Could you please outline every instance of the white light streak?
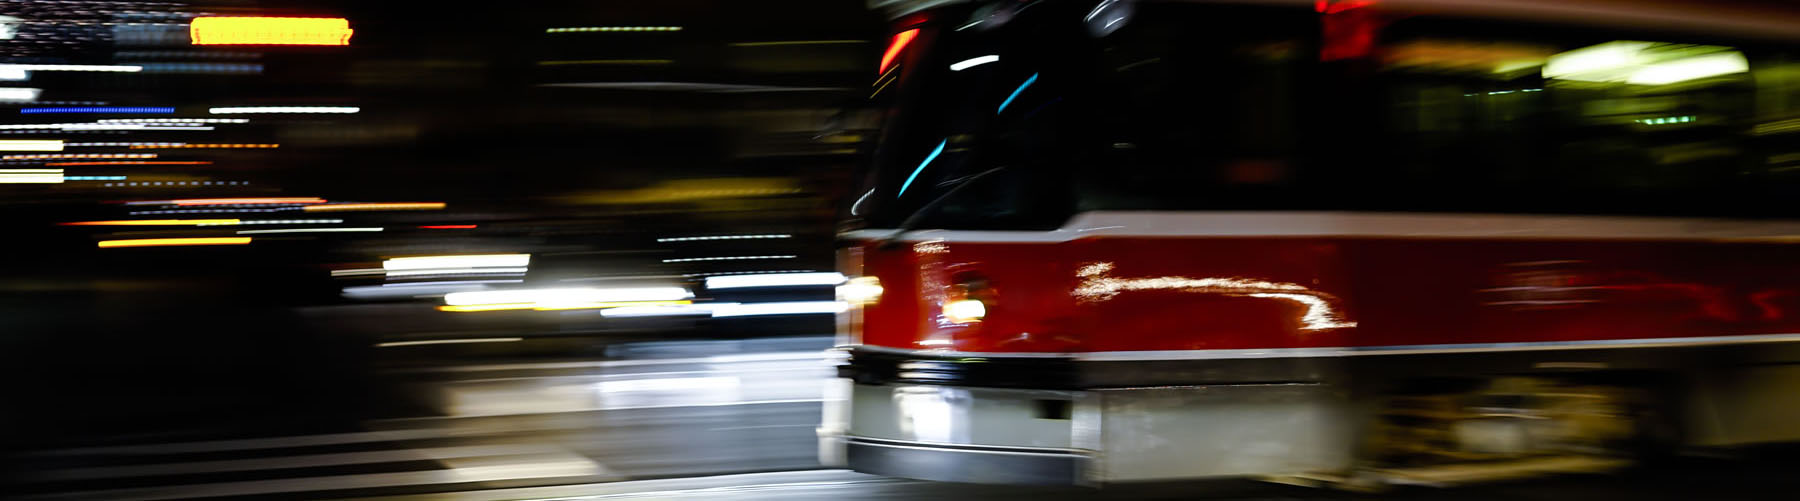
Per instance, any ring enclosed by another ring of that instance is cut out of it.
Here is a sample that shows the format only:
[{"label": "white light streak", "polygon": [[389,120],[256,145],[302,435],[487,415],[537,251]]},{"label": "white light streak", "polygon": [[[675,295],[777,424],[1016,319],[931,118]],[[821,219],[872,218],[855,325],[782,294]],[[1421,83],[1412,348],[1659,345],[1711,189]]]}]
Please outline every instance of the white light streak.
[{"label": "white light streak", "polygon": [[9,184],[55,184],[64,182],[63,169],[0,169],[0,183]]},{"label": "white light streak", "polygon": [[1126,279],[1108,276],[1114,265],[1109,262],[1095,262],[1083,266],[1075,273],[1082,280],[1072,292],[1080,302],[1095,302],[1108,300],[1124,291],[1159,290],[1279,299],[1297,302],[1308,308],[1301,318],[1302,329],[1309,330],[1355,327],[1357,323],[1340,320],[1330,303],[1335,297],[1298,284],[1238,278],[1193,278],[1174,276]]},{"label": "white light streak", "polygon": [[600,312],[603,317],[619,317],[623,318],[640,317],[685,316],[708,316],[712,314],[715,307],[725,304],[736,304],[734,303],[713,303],[709,304],[672,305],[658,306],[629,306],[605,309]]},{"label": "white light streak", "polygon": [[383,264],[383,268],[389,271],[454,268],[498,267],[528,267],[531,254],[487,254],[485,255],[458,255],[409,257],[386,259]]},{"label": "white light streak", "polygon": [[836,285],[842,283],[847,279],[841,273],[829,272],[821,273],[800,273],[754,274],[706,277],[705,282],[707,289],[714,289],[823,285]]},{"label": "white light streak", "polygon": [[208,109],[211,114],[249,114],[266,113],[271,114],[294,113],[316,113],[339,114],[351,114],[360,112],[360,107],[334,106],[265,106],[261,107],[215,107]]},{"label": "white light streak", "polygon": [[232,118],[131,118],[127,119],[104,119],[96,120],[96,123],[127,124],[167,124],[190,123],[248,123],[250,119]]},{"label": "white light streak", "polygon": [[235,232],[238,234],[262,234],[285,233],[317,233],[340,232],[379,232],[384,230],[380,227],[346,227],[342,228],[304,228],[282,229],[252,230],[242,230]]},{"label": "white light streak", "polygon": [[445,304],[452,306],[503,304],[533,304],[539,307],[555,307],[593,303],[684,300],[693,297],[692,293],[680,287],[643,287],[639,288],[583,288],[523,289],[453,293],[445,296]]},{"label": "white light streak", "polygon": [[795,301],[793,302],[734,303],[718,305],[713,309],[713,317],[728,317],[770,315],[805,314],[834,314],[844,312],[848,307],[848,303],[837,301]]},{"label": "white light streak", "polygon": [[84,142],[82,143],[65,143],[65,147],[119,147],[142,146],[177,146],[184,145],[187,143],[175,142]]},{"label": "white light streak", "polygon": [[659,238],[656,242],[673,242],[696,241],[721,240],[754,239],[776,239],[791,238],[790,234],[753,234],[749,235],[730,235],[708,236],[683,237],[667,238]]},{"label": "white light streak", "polygon": [[65,145],[62,140],[0,140],[0,151],[62,151]]},{"label": "white light streak", "polygon": [[777,259],[790,259],[798,257],[794,255],[764,255],[762,256],[730,256],[712,257],[690,258],[664,259],[662,263],[690,262],[709,261],[738,260]]},{"label": "white light streak", "polygon": [[140,66],[126,65],[83,65],[61,64],[0,64],[0,75],[16,72],[31,71],[78,71],[101,72],[140,72],[144,69]]},{"label": "white light streak", "polygon": [[259,225],[282,224],[337,224],[345,222],[341,219],[281,219],[279,220],[243,220],[233,223],[212,223],[197,225],[200,226],[217,226],[240,225]]},{"label": "white light streak", "polygon": [[0,88],[0,101],[11,102],[27,102],[36,101],[41,94],[42,89],[34,88]]},{"label": "white light streak", "polygon": [[985,55],[964,60],[950,65],[951,71],[960,71],[972,67],[990,63],[997,62],[1000,58],[996,55]]},{"label": "white light streak", "polygon": [[482,267],[478,268],[446,268],[424,269],[394,270],[388,270],[385,274],[390,277],[412,277],[446,275],[461,275],[494,274],[504,275],[511,274],[524,274],[528,272],[528,267]]}]

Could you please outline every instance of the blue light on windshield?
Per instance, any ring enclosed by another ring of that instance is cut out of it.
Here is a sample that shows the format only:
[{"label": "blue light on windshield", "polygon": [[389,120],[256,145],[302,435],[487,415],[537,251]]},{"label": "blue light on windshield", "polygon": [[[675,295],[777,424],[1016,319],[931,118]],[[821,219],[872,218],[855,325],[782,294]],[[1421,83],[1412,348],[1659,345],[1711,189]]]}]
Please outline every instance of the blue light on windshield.
[{"label": "blue light on windshield", "polygon": [[1039,75],[1036,72],[1027,79],[1001,103],[996,113],[1000,113],[1018,97],[1023,91],[1037,80]]},{"label": "blue light on windshield", "polygon": [[896,196],[896,198],[900,197],[929,163],[930,163],[941,154],[947,144],[947,139],[941,142],[921,163],[909,176],[905,181]]}]

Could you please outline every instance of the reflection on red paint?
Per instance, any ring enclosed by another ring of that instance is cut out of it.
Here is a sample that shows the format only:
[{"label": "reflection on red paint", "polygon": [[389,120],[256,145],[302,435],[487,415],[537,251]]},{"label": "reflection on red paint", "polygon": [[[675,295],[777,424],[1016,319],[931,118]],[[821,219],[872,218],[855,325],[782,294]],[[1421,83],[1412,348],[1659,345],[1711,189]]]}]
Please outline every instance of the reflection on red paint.
[{"label": "reflection on red paint", "polygon": [[904,49],[908,45],[915,39],[920,29],[914,28],[895,34],[891,39],[890,44],[884,53],[880,62],[877,74],[886,73],[890,66]]},{"label": "reflection on red paint", "polygon": [[466,225],[423,225],[418,227],[422,229],[474,229],[478,227],[478,225],[472,224]]},{"label": "reflection on red paint", "polygon": [[1363,7],[1374,5],[1376,0],[1347,0],[1334,2],[1327,0],[1315,0],[1315,10],[1320,13],[1333,14]]},{"label": "reflection on red paint", "polygon": [[1378,33],[1382,24],[1381,16],[1370,9],[1356,9],[1373,2],[1363,3],[1334,3],[1325,8],[1325,16],[1321,19],[1322,41],[1320,52],[1320,61],[1333,61],[1366,57],[1372,53]]}]

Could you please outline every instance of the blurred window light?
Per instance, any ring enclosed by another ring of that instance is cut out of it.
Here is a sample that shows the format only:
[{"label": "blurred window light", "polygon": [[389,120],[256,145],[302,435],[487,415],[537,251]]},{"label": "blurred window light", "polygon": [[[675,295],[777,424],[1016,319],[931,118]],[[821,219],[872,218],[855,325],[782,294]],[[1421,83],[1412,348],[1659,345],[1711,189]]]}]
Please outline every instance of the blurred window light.
[{"label": "blurred window light", "polygon": [[[199,123],[247,123],[249,119],[205,118],[160,118],[126,119],[106,119],[96,120],[96,123],[128,123],[151,124],[176,124]],[[160,143],[163,144],[186,144],[184,143]],[[156,143],[146,143],[149,144],[158,144]]]},{"label": "blurred window light", "polygon": [[962,324],[972,323],[981,321],[987,313],[984,302],[973,299],[963,299],[946,303],[942,308],[942,313],[946,319],[953,323]]},{"label": "blurred window light", "polygon": [[754,256],[726,256],[714,257],[684,258],[666,259],[660,260],[664,263],[691,262],[710,261],[743,260],[774,259],[790,259],[798,257],[794,255],[756,255]]},{"label": "blurred window light", "polygon": [[525,340],[520,337],[505,337],[503,338],[470,338],[402,341],[377,343],[375,346],[380,347],[394,347],[428,345],[451,344],[487,343],[504,342],[517,342]]},{"label": "blurred window light", "polygon": [[61,140],[0,140],[0,151],[62,151],[66,144]]},{"label": "blurred window light", "polygon": [[713,309],[712,316],[719,317],[757,316],[762,315],[817,314],[836,314],[847,310],[849,304],[839,301],[794,301],[790,302],[736,303],[719,305]]},{"label": "blurred window light", "polygon": [[87,106],[83,107],[28,107],[19,109],[21,114],[75,113],[160,114],[174,113],[175,107],[140,107],[118,106]]},{"label": "blurred window light", "polygon": [[280,229],[254,230],[242,230],[235,232],[238,234],[264,234],[287,233],[318,233],[341,232],[381,232],[385,228],[377,227],[346,227],[342,228],[302,228]]},{"label": "blurred window light", "polygon": [[208,161],[96,161],[94,162],[54,162],[44,164],[47,166],[95,166],[118,165],[209,165],[214,162]]},{"label": "blurred window light", "polygon": [[799,273],[721,276],[707,277],[705,281],[707,289],[799,286],[824,285],[836,285],[842,283],[847,279],[840,273],[830,272],[820,273]]},{"label": "blurred window light", "polygon": [[997,110],[997,114],[1004,111],[1020,94],[1037,81],[1039,74],[1035,72],[1022,83],[1002,102]]},{"label": "blurred window light", "polygon": [[637,287],[633,288],[567,288],[503,290],[456,293],[446,295],[444,304],[452,306],[529,303],[542,307],[577,304],[685,300],[693,297],[692,293],[681,287]]},{"label": "blurred window light", "polygon": [[947,145],[947,139],[940,142],[932,152],[928,154],[920,164],[906,179],[896,194],[896,198],[900,197],[910,186],[927,166],[941,154]]},{"label": "blurred window light", "polygon": [[796,40],[792,41],[774,41],[752,42],[740,42],[728,44],[734,47],[756,47],[779,46],[814,45],[857,44],[867,43],[867,40]]},{"label": "blurred window light", "polygon": [[139,72],[143,70],[142,66],[132,65],[86,65],[64,64],[0,64],[0,79],[5,79],[4,76],[10,76],[10,72],[47,71],[79,71],[102,72]]},{"label": "blurred window light", "polygon": [[1573,81],[1612,83],[1619,82],[1643,85],[1663,85],[1723,75],[1748,72],[1748,64],[1742,53],[1728,47],[1662,43],[1638,41],[1614,41],[1551,55],[1541,71],[1543,78]]},{"label": "blurred window light", "polygon": [[1687,116],[1679,116],[1637,119],[1633,120],[1634,122],[1649,125],[1658,125],[1682,123],[1690,123],[1695,121],[1697,117],[1689,115]]},{"label": "blurred window light", "polygon": [[28,102],[37,100],[42,93],[42,89],[36,88],[0,88],[0,101],[11,102]]},{"label": "blurred window light", "polygon": [[949,68],[953,71],[959,71],[981,65],[999,61],[999,56],[995,55],[985,55],[968,59],[951,64]]},{"label": "blurred window light", "polygon": [[890,66],[896,62],[900,53],[915,39],[920,29],[914,28],[896,34],[891,37],[889,44],[882,57],[878,66],[877,74],[885,74],[889,70]]},{"label": "blurred window light", "polygon": [[254,17],[195,17],[190,23],[190,37],[194,45],[347,45],[353,33],[346,18]]},{"label": "blurred window light", "polygon": [[303,113],[320,113],[351,114],[360,112],[360,107],[338,106],[256,106],[252,107],[217,107],[209,108],[209,113],[218,114],[255,114],[259,113],[278,114]]},{"label": "blurred window light", "polygon": [[874,276],[864,276],[851,279],[835,288],[837,299],[852,305],[864,306],[876,303],[880,298],[884,291],[878,278]]},{"label": "blurred window light", "polygon": [[498,267],[524,267],[529,266],[531,254],[483,254],[481,255],[459,255],[425,256],[391,258],[384,261],[382,268],[389,271],[458,268]]},{"label": "blurred window light", "polygon": [[224,225],[239,224],[239,219],[147,219],[145,220],[111,220],[72,222],[59,223],[59,225],[70,226],[187,226]]},{"label": "blurred window light", "polygon": [[670,32],[683,30],[682,26],[596,26],[592,27],[567,27],[549,28],[544,31],[552,34],[563,33],[615,32]]},{"label": "blurred window light", "polygon": [[465,225],[424,225],[417,227],[421,229],[476,229],[479,225],[471,224]]},{"label": "blurred window light", "polygon": [[63,169],[0,169],[0,184],[47,184],[64,183]]},{"label": "blurred window light", "polygon": [[109,240],[97,242],[98,247],[103,248],[166,246],[236,245],[243,245],[248,244],[252,241],[252,237],[200,237],[198,238],[165,238],[147,239]]},{"label": "blurred window light", "polygon": [[116,159],[139,158],[154,158],[158,155],[150,152],[141,154],[40,154],[8,155],[0,156],[4,160],[51,160],[74,159]]},{"label": "blurred window light", "polygon": [[408,210],[438,210],[446,208],[446,204],[441,202],[399,202],[395,203],[345,203],[321,205],[310,205],[303,209],[308,212],[359,211]]},{"label": "blurred window light", "polygon": [[756,239],[776,239],[791,238],[791,234],[749,234],[745,235],[725,235],[684,237],[658,238],[656,242],[673,242],[696,241],[719,240]]}]

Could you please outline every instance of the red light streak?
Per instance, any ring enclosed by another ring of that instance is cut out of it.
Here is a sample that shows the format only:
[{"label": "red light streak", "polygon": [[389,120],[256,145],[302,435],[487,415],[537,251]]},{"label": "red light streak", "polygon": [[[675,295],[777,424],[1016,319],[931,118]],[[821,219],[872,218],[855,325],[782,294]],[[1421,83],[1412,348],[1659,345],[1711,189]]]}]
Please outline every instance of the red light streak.
[{"label": "red light streak", "polygon": [[895,34],[892,38],[889,46],[884,53],[880,62],[878,69],[878,74],[886,73],[890,66],[897,58],[904,48],[912,42],[918,34],[919,28],[914,28]]}]

